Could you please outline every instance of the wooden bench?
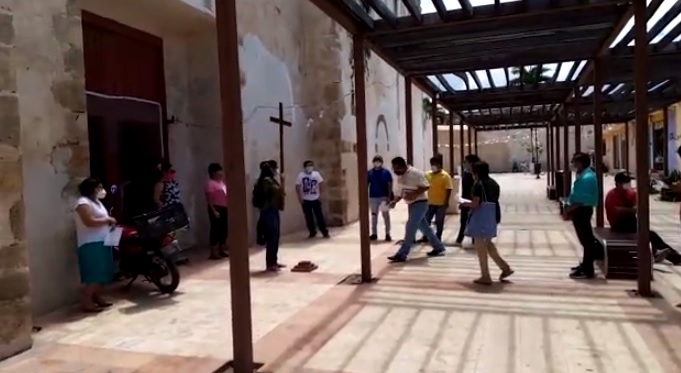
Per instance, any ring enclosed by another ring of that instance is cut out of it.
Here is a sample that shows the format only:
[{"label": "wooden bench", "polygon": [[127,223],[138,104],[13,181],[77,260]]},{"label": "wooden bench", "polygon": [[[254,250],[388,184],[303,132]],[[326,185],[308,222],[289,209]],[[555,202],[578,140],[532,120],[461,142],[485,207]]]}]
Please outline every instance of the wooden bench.
[{"label": "wooden bench", "polygon": [[613,232],[608,228],[594,228],[594,234],[597,240],[603,245],[604,251],[604,259],[598,264],[606,278],[607,279],[634,280],[638,278],[638,258],[637,235],[633,234]]}]

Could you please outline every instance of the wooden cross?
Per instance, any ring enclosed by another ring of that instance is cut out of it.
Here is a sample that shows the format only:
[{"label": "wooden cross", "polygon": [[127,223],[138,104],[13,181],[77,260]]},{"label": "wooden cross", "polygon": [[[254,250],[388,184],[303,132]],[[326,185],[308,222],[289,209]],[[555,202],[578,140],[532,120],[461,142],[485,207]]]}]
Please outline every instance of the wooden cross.
[{"label": "wooden cross", "polygon": [[283,103],[279,102],[279,117],[270,117],[270,121],[276,124],[278,124],[279,128],[279,138],[280,142],[279,157],[279,171],[283,174],[285,169],[284,166],[284,126],[291,127],[292,123],[289,121],[284,120],[283,107]]}]

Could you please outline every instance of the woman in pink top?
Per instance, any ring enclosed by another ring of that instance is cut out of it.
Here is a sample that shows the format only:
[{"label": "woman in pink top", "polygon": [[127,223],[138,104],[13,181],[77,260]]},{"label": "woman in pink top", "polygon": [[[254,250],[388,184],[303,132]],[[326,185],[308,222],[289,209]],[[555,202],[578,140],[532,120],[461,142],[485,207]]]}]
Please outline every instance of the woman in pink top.
[{"label": "woman in pink top", "polygon": [[205,190],[210,222],[210,240],[211,250],[209,259],[216,260],[228,257],[226,243],[228,232],[227,188],[224,179],[223,167],[216,163],[211,163],[208,168],[209,178],[205,185]]}]

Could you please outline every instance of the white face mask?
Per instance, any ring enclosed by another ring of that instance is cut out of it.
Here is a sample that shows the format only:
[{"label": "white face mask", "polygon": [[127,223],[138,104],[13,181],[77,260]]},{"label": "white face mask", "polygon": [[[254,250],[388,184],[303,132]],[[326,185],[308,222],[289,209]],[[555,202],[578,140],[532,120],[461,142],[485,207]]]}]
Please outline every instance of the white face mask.
[{"label": "white face mask", "polygon": [[438,172],[440,171],[440,167],[436,166],[431,166],[431,170],[434,172]]},{"label": "white face mask", "polygon": [[105,189],[104,191],[103,189],[97,192],[96,197],[98,200],[102,200],[105,199],[107,194]]},{"label": "white face mask", "polygon": [[622,183],[621,188],[626,190],[631,189],[631,184],[629,183],[625,183],[627,184],[623,184]]},{"label": "white face mask", "polygon": [[312,166],[307,166],[306,168],[305,166],[305,170],[307,173],[311,173],[314,169],[314,167]]},{"label": "white face mask", "polygon": [[374,162],[374,168],[380,168],[382,167],[382,163],[380,162]]}]

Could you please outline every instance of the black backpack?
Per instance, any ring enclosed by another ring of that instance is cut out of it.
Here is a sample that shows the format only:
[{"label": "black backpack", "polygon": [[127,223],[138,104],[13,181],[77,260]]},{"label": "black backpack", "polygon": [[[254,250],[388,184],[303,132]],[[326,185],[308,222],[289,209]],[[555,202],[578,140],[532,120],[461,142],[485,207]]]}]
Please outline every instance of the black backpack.
[{"label": "black backpack", "polygon": [[252,195],[252,206],[259,209],[265,206],[265,198],[264,191],[261,185],[261,181],[257,181],[253,188]]}]

